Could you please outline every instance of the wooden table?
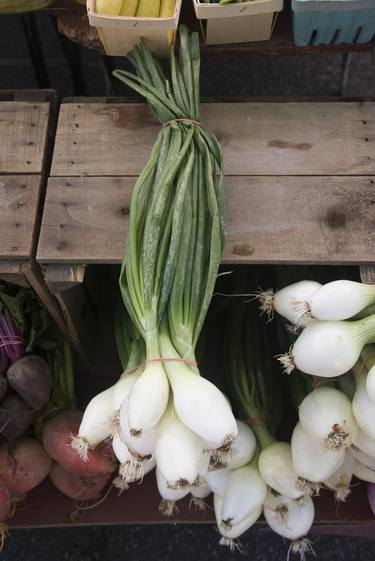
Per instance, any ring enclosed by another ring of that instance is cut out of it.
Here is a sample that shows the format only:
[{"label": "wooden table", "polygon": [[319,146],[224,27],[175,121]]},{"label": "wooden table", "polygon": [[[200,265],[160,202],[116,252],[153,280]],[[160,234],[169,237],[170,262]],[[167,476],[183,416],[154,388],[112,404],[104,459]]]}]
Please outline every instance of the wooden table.
[{"label": "wooden table", "polygon": [[0,92],[0,279],[22,286],[31,286],[39,296],[61,328],[65,329],[60,307],[47,288],[39,267],[35,260],[46,181],[46,177],[49,167],[56,117],[56,108],[57,96],[53,91],[36,91]]}]

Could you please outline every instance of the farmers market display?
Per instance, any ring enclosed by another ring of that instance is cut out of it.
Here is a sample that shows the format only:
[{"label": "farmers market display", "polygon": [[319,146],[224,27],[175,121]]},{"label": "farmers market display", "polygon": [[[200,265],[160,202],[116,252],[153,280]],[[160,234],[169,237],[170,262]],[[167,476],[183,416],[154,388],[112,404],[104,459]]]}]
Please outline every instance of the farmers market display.
[{"label": "farmers market display", "polygon": [[[191,505],[203,510],[212,498],[220,545],[240,548],[239,538],[262,516],[271,529],[289,542],[288,551],[303,557],[314,549],[309,533],[315,518],[314,500],[322,488],[329,491],[336,502],[350,500],[353,476],[367,483],[368,504],[375,513],[375,287],[351,279],[331,280],[309,268],[296,269],[263,267],[219,269],[225,241],[225,199],[222,149],[216,136],[206,128],[200,113],[200,56],[198,35],[180,26],[178,53],[171,49],[169,65],[160,63],[143,40],[128,56],[137,73],[115,70],[114,76],[146,99],[161,125],[149,158],[136,183],[132,195],[128,234],[121,271],[114,332],[123,372],[117,382],[92,398],[83,413],[76,406],[71,350],[32,290],[0,283],[0,539],[3,543],[7,533],[6,522],[29,491],[48,477],[58,490],[72,499],[76,508],[96,507],[114,489],[126,499],[126,490],[153,471],[160,496],[159,510],[163,516],[174,517],[180,500],[189,496]],[[152,16],[148,1],[97,2],[96,9],[111,15]],[[174,11],[174,2],[152,3],[155,18]],[[270,278],[275,289],[267,288]]]}]

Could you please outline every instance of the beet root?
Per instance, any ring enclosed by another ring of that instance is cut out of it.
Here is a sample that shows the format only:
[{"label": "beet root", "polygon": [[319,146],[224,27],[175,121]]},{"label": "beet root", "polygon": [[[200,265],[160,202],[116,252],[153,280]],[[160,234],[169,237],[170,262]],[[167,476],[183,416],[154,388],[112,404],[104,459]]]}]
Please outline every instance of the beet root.
[{"label": "beet root", "polygon": [[97,499],[100,493],[104,488],[110,479],[110,475],[94,475],[96,476],[80,475],[74,474],[66,470],[58,464],[55,463],[50,473],[50,478],[56,488],[64,494],[73,499],[81,501],[87,501]]},{"label": "beet root", "polygon": [[37,441],[29,438],[24,438],[15,442],[14,446],[4,445],[0,447],[0,471],[1,477],[9,492],[11,498],[14,499],[23,495],[41,483],[48,475],[52,466],[52,461]]},{"label": "beet root", "polygon": [[19,394],[29,407],[36,410],[40,410],[48,403],[51,391],[51,376],[49,367],[46,361],[37,355],[28,355],[18,360],[11,365],[7,372],[7,378],[10,386]]},{"label": "beet root", "polygon": [[9,440],[12,440],[22,435],[26,431],[36,418],[36,412],[29,408],[25,402],[20,397],[15,394],[8,394],[0,405],[0,433]]},{"label": "beet root", "polygon": [[80,424],[83,416],[80,411],[72,410],[61,413],[52,419],[45,425],[43,433],[43,445],[47,453],[51,457],[66,470],[77,475],[86,475],[90,476],[99,475],[110,475],[116,467],[116,463],[112,454],[108,451],[108,447],[104,445],[100,445],[94,450],[88,450],[88,461],[83,460],[71,445],[72,438],[78,434]]}]

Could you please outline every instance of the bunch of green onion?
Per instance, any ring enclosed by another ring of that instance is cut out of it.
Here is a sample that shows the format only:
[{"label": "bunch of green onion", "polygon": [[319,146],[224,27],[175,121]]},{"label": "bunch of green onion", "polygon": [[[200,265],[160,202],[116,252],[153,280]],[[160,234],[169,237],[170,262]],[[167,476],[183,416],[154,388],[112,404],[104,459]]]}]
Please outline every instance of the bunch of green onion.
[{"label": "bunch of green onion", "polygon": [[123,301],[142,345],[138,346],[140,353],[125,366],[125,371],[116,385],[95,397],[86,410],[79,433],[72,444],[82,457],[87,457],[87,450],[114,434],[114,447],[121,464],[121,475],[125,484],[141,478],[150,465],[156,462],[159,486],[182,493],[201,486],[208,468],[210,454],[207,450],[230,447],[237,436],[238,428],[229,404],[219,389],[200,375],[196,362],[195,349],[212,295],[224,245],[224,217],[222,151],[217,139],[201,124],[199,106],[199,84],[200,60],[198,35],[181,26],[179,55],[171,51],[169,68],[167,73],[142,40],[129,57],[138,74],[118,70],[113,74],[124,83],[146,98],[162,125],[149,160],[135,185],[131,202],[129,231],[120,279],[120,287]]},{"label": "bunch of green onion", "polygon": [[371,483],[375,481],[375,351],[375,317],[374,313],[375,291],[373,286],[349,280],[335,280],[322,285],[310,279],[295,282],[274,293],[270,289],[257,295],[261,303],[261,309],[272,314],[274,310],[290,324],[286,331],[292,344],[288,353],[280,356],[279,360],[288,374],[291,390],[298,408],[299,419],[291,439],[293,465],[299,476],[329,488],[335,492],[337,500],[345,501],[349,495],[353,475]]}]

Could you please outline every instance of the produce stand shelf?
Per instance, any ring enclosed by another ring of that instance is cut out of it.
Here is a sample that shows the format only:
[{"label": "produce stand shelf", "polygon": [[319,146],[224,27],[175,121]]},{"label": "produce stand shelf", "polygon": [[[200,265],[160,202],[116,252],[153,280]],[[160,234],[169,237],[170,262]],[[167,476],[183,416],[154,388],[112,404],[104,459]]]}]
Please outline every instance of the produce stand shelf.
[{"label": "produce stand shelf", "polygon": [[[203,47],[203,53],[210,54],[238,54],[261,55],[285,55],[308,54],[362,52],[371,52],[371,43],[363,44],[356,43],[352,44],[337,44],[302,47],[298,47],[294,44],[292,34],[292,16],[287,2],[287,6],[278,16],[273,34],[270,40],[248,43],[225,45],[215,45]],[[50,9],[59,19],[59,26],[61,31],[77,41],[82,40],[86,46],[91,46],[97,49],[98,39],[90,30],[87,17],[82,17],[85,13],[85,8],[77,4],[72,0],[58,0]],[[195,18],[192,0],[183,0],[183,8],[181,18],[181,23],[186,23],[190,28],[199,30],[199,24]]]},{"label": "produce stand shelf", "polygon": [[[375,103],[358,101],[263,102],[202,104],[202,118],[207,127],[215,133],[223,146],[228,202],[227,239],[223,261],[231,263],[284,263],[369,264],[374,261],[375,233],[374,227],[375,147]],[[88,99],[66,102],[61,106],[50,178],[48,184],[38,252],[38,263],[66,265],[96,263],[121,263],[128,222],[130,198],[134,183],[146,162],[160,125],[152,116],[146,105]],[[100,130],[100,145],[96,132]]]},{"label": "produce stand shelf", "polygon": [[[112,490],[109,496],[103,503],[92,509],[84,511],[79,511],[73,501],[62,494],[47,481],[27,495],[25,502],[21,504],[19,510],[9,522],[10,528],[35,527],[43,527],[103,524],[146,524],[177,523],[214,523],[214,517],[212,508],[207,508],[206,512],[198,512],[193,509],[189,509],[188,498],[179,502],[179,512],[172,520],[164,517],[159,513],[158,508],[160,500],[153,474],[146,476],[142,485],[132,484],[128,491],[119,496],[116,491]],[[375,524],[369,508],[365,492],[365,485],[353,488],[352,495],[347,504],[341,504],[338,510],[331,494],[323,491],[316,502],[317,516],[312,532],[322,534],[349,535],[359,537],[373,537],[375,533]],[[267,531],[265,523],[261,520],[255,524],[257,528]]]},{"label": "produce stand shelf", "polygon": [[[286,263],[361,266],[362,279],[372,282],[375,256],[375,102],[352,100],[345,101],[319,100],[302,101],[256,100],[249,102],[204,103],[202,109],[203,122],[216,134],[223,145],[228,203],[227,239],[224,261],[231,264]],[[120,373],[119,364],[109,364],[108,355],[115,355],[110,326],[113,318],[104,315],[115,308],[116,267],[121,263],[128,224],[131,193],[137,176],[146,162],[160,125],[144,104],[127,102],[123,99],[98,99],[82,98],[65,100],[60,109],[50,176],[48,183],[37,256],[47,284],[60,303],[73,341],[87,355],[90,365],[96,364],[88,380],[82,372],[76,376],[82,386],[92,389],[104,382],[110,383],[110,374]],[[152,478],[148,477],[142,486],[135,485],[121,498],[113,492],[103,504],[78,516],[73,505],[47,483],[28,497],[29,511],[16,513],[13,523],[16,527],[33,524],[30,513],[38,511],[37,525],[112,523],[161,523],[162,519],[157,510],[158,502]],[[374,535],[375,529],[363,486],[353,488],[354,499],[341,507],[337,518],[334,500],[325,492],[317,502],[318,514],[315,532],[365,536]],[[189,511],[185,502],[176,520],[182,522],[212,522],[212,511],[205,516]]]},{"label": "produce stand shelf", "polygon": [[56,321],[64,329],[64,323],[59,306],[46,287],[41,271],[35,260],[35,256],[39,233],[43,200],[55,126],[57,97],[54,91],[33,90],[35,91],[1,91],[0,96],[0,279],[22,286],[31,286],[45,304]]}]

